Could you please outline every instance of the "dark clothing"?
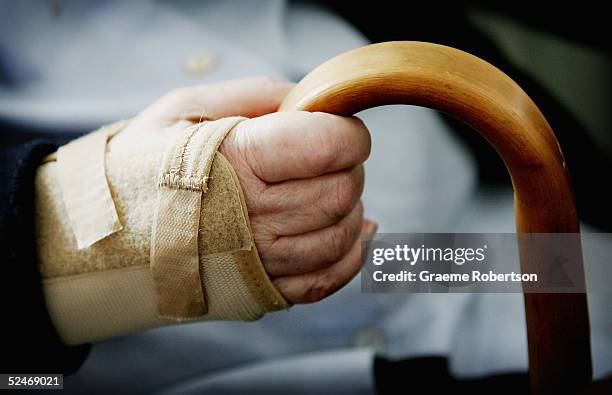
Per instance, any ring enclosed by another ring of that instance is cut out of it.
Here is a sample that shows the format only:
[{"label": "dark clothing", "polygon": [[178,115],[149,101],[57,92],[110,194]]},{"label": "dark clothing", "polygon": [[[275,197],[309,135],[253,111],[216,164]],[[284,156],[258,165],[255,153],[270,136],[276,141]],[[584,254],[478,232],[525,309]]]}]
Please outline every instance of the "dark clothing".
[{"label": "dark clothing", "polygon": [[377,395],[392,395],[410,393],[412,388],[419,388],[418,392],[433,394],[455,393],[475,395],[494,394],[498,395],[509,394],[529,394],[529,380],[526,372],[512,372],[474,379],[456,379],[450,372],[448,359],[442,357],[432,356],[394,361],[379,357],[375,358],[373,367]]},{"label": "dark clothing", "polygon": [[69,373],[75,371],[85,359],[89,351],[89,346],[67,347],[62,344],[47,312],[41,286],[34,232],[34,204],[35,194],[34,181],[36,169],[44,157],[56,149],[58,143],[67,139],[53,135],[54,142],[47,138],[38,138],[34,135],[15,133],[9,126],[0,128],[0,222],[0,261],[3,267],[0,300],[2,311],[2,338],[0,372],[29,373]]}]

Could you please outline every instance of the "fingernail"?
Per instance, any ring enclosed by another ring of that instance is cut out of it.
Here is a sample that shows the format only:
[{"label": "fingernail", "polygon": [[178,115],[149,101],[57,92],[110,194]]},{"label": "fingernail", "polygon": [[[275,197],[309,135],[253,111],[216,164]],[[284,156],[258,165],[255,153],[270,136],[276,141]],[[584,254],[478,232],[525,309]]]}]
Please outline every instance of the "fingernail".
[{"label": "fingernail", "polygon": [[375,222],[368,219],[363,219],[363,225],[361,239],[361,250],[362,264],[365,264],[365,259],[368,255],[368,251],[373,240],[377,229],[378,229],[378,224]]},{"label": "fingernail", "polygon": [[363,233],[368,236],[373,236],[376,232],[378,228],[378,224],[377,223],[373,221],[368,219],[364,219],[363,222],[364,223],[363,228]]}]

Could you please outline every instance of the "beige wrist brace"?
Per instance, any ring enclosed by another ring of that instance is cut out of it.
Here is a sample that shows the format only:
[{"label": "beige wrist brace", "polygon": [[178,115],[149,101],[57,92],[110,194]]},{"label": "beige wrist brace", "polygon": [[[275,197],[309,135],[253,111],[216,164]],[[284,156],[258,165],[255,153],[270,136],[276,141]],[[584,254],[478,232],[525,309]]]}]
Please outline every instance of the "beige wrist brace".
[{"label": "beige wrist brace", "polygon": [[60,335],[67,344],[77,344],[183,320],[255,320],[267,312],[287,308],[288,304],[270,281],[258,256],[249,225],[247,208],[237,176],[228,161],[217,150],[226,133],[242,119],[234,117],[178,128],[172,128],[163,133],[152,133],[150,138],[132,141],[132,145],[105,153],[106,140],[124,126],[126,122],[110,125],[58,149],[57,159],[40,166],[36,179],[36,236],[44,291],[49,313]]}]

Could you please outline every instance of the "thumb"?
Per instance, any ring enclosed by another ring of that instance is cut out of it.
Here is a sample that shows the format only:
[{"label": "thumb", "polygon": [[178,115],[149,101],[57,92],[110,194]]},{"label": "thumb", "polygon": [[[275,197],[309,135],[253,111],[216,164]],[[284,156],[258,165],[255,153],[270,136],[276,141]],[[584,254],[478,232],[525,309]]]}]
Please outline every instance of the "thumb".
[{"label": "thumb", "polygon": [[269,77],[256,77],[252,78],[238,79],[212,84],[192,86],[175,89],[158,100],[138,115],[140,122],[159,126],[161,124],[168,126],[182,120],[193,122],[199,122],[205,120],[213,120],[225,117],[238,115],[250,118],[270,113],[275,112],[284,98],[293,87],[293,83]]}]

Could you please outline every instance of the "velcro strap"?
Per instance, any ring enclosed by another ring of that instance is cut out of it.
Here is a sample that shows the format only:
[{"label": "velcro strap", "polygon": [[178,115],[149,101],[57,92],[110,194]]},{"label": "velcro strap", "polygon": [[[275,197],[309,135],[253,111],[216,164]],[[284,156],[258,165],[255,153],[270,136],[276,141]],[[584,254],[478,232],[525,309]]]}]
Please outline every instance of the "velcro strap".
[{"label": "velcro strap", "polygon": [[119,121],[74,140],[58,149],[57,156],[58,179],[70,224],[79,250],[86,248],[98,241],[122,229],[122,225],[119,219],[106,177],[105,170],[105,162],[106,146],[109,136],[114,135],[126,125],[128,121]]},{"label": "velcro strap", "polygon": [[151,243],[151,269],[156,291],[158,312],[162,316],[180,320],[200,318],[207,310],[199,269],[199,259],[198,242],[202,194],[208,191],[208,182],[213,161],[219,146],[229,131],[245,118],[239,117],[231,117],[218,120],[196,124],[184,129],[169,148],[163,160],[157,194],[157,202],[153,219]]}]

